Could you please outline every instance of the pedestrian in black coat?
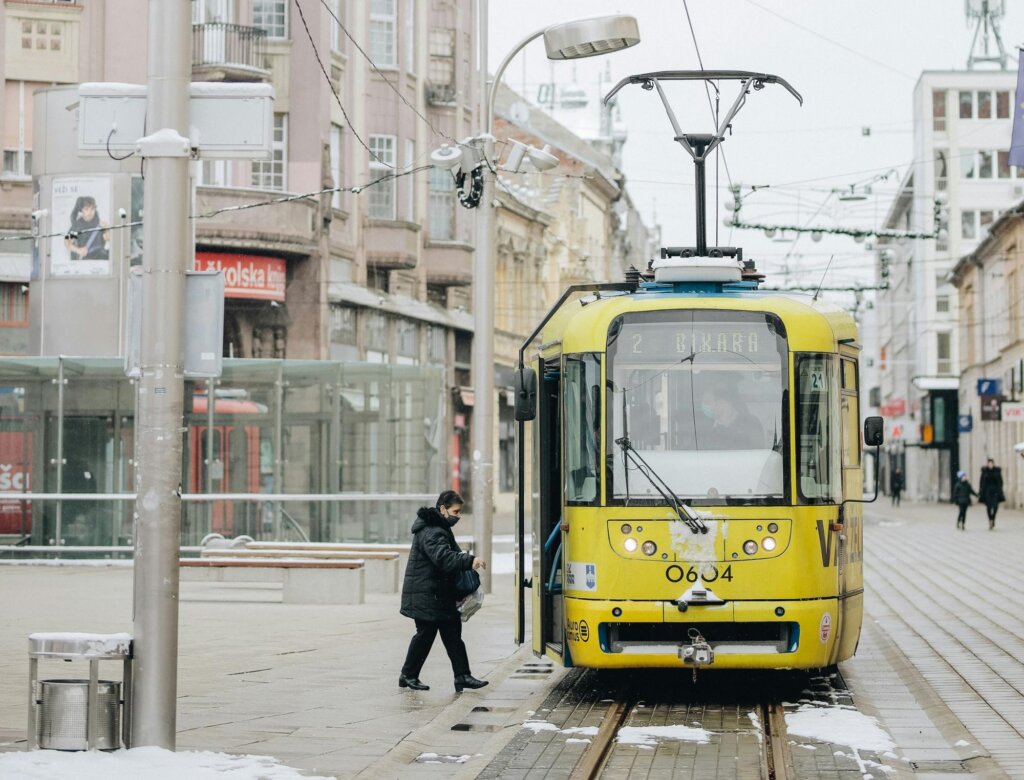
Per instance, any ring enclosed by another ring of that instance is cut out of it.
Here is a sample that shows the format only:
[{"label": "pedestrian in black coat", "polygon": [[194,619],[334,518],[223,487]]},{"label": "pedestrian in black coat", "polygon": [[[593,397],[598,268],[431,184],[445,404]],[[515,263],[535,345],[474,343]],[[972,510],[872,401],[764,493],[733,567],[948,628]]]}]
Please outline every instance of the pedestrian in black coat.
[{"label": "pedestrian in black coat", "polygon": [[890,477],[891,502],[894,507],[899,507],[901,494],[904,486],[904,477],[901,470],[897,465]]},{"label": "pedestrian in black coat", "polygon": [[959,508],[959,512],[957,520],[957,527],[964,531],[967,510],[970,505],[972,495],[976,496],[978,495],[968,481],[966,472],[960,470],[957,474],[957,481],[953,488],[953,503],[957,504]]},{"label": "pedestrian in black coat", "polygon": [[401,600],[401,614],[414,619],[416,627],[399,679],[399,687],[426,691],[430,688],[419,680],[419,673],[439,632],[452,664],[456,691],[460,692],[465,688],[481,688],[489,683],[471,676],[466,646],[461,638],[462,622],[456,604],[455,579],[461,571],[487,568],[484,560],[460,550],[451,529],[458,521],[464,502],[456,491],[447,490],[441,493],[434,507],[420,507],[412,528],[413,540],[405,574]]},{"label": "pedestrian in black coat", "polygon": [[996,516],[999,504],[1005,500],[1003,489],[1003,480],[1000,468],[995,466],[993,459],[989,458],[986,465],[981,471],[978,494],[980,501],[986,505],[990,531],[994,529]]}]

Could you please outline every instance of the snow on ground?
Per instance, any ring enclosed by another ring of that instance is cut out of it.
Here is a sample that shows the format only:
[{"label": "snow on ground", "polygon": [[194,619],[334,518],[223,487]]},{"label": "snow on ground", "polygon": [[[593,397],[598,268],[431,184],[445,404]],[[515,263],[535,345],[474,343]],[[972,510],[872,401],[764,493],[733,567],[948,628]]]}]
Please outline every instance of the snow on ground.
[{"label": "snow on ground", "polygon": [[658,740],[671,739],[706,743],[710,741],[710,732],[700,728],[695,728],[679,725],[660,726],[624,727],[619,730],[616,741],[623,744],[629,744],[652,747],[657,745]]},{"label": "snow on ground", "polygon": [[890,735],[879,726],[877,720],[848,707],[808,703],[802,705],[794,712],[787,712],[785,716],[787,730],[790,736],[801,736],[835,744],[846,745],[857,750],[864,750],[880,752],[891,751],[896,747]]},{"label": "snow on ground", "polygon": [[176,752],[154,747],[141,747],[132,749],[107,752],[93,751],[71,752],[44,750],[0,754],[0,776],[6,780],[52,780],[56,778],[73,778],[77,780],[163,780],[286,780],[329,780],[329,778],[302,774],[299,770],[284,766],[271,756],[231,755],[220,753],[186,751]]}]

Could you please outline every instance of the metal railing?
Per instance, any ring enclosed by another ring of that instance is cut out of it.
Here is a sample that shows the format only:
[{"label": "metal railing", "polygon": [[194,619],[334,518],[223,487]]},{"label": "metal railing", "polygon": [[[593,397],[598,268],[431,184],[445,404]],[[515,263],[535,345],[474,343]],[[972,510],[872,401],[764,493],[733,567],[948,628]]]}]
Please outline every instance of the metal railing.
[{"label": "metal railing", "polygon": [[268,70],[264,45],[267,31],[259,28],[219,22],[193,24],[192,49],[192,66],[233,66],[256,70]]}]

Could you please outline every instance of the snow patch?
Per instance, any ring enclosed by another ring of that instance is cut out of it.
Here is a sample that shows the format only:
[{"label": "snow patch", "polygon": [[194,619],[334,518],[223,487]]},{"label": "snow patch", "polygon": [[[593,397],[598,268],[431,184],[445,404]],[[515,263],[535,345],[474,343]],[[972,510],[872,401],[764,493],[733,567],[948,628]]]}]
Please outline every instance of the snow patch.
[{"label": "snow patch", "polygon": [[896,746],[889,734],[880,727],[876,719],[865,715],[853,709],[836,706],[816,706],[812,704],[803,704],[796,712],[786,713],[785,718],[788,733],[834,744],[846,745],[855,749],[881,752],[894,750]]},{"label": "snow patch", "polygon": [[670,740],[691,741],[703,744],[710,742],[710,733],[703,729],[677,725],[660,726],[624,727],[619,730],[616,741],[623,744],[652,747],[656,746],[659,740]]}]

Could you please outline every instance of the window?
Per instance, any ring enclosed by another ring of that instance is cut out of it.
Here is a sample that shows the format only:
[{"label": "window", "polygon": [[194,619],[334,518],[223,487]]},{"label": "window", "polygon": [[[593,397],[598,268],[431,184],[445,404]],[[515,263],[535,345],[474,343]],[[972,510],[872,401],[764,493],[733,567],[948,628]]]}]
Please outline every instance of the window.
[{"label": "window", "polygon": [[962,175],[964,179],[972,179],[976,177],[977,161],[977,156],[975,152],[967,152],[962,155],[961,169]]},{"label": "window", "polygon": [[432,28],[429,33],[429,47],[428,80],[434,87],[443,86],[454,87],[454,30],[442,28]]},{"label": "window", "polygon": [[993,178],[993,153],[990,151],[978,151],[978,179],[989,179]]},{"label": "window", "polygon": [[936,333],[936,356],[937,360],[936,369],[938,374],[952,374],[951,343],[951,334],[947,332]]},{"label": "window", "polygon": [[[664,505],[664,500],[656,486],[658,476],[683,500],[703,506],[733,502],[766,505],[782,503],[787,493],[784,403],[787,387],[787,346],[782,324],[775,316],[751,312],[686,310],[627,314],[613,320],[608,336],[606,470],[609,500],[620,503]],[[634,454],[649,464],[653,477],[638,469]]]},{"label": "window", "polygon": [[[334,188],[344,187],[344,140],[342,126],[332,123],[330,127],[330,158],[331,172]],[[332,194],[331,203],[333,208],[342,209],[342,192],[337,191]]]},{"label": "window", "polygon": [[933,90],[932,95],[933,130],[939,132],[946,130],[946,92],[943,90]]},{"label": "window", "polygon": [[1011,178],[1011,168],[1009,164],[1008,157],[1009,151],[997,151],[997,174],[999,179],[1007,179]]},{"label": "window", "polygon": [[332,305],[330,310],[331,316],[330,337],[331,345],[330,350],[332,359],[347,360],[355,361],[359,359],[357,344],[357,313],[355,309],[347,306]]},{"label": "window", "polygon": [[936,313],[950,313],[950,299],[951,286],[946,282],[944,274],[936,277],[935,284],[936,291],[935,304],[935,309]]},{"label": "window", "polygon": [[1010,112],[1009,108],[1010,104],[1010,93],[1007,91],[1000,91],[996,93],[996,119],[1005,119],[1010,118]]},{"label": "window", "polygon": [[948,183],[948,175],[946,150],[936,150],[936,155],[934,163],[935,167],[935,186],[936,190],[943,190],[947,189]]},{"label": "window", "polygon": [[961,237],[964,239],[977,239],[978,235],[977,220],[977,212],[970,210],[961,211]]},{"label": "window", "polygon": [[841,407],[843,430],[843,468],[859,468],[861,464],[861,444],[859,420],[859,405],[857,377],[857,365],[853,360],[841,359],[842,373]]},{"label": "window", "polygon": [[370,7],[370,46],[369,51],[371,60],[379,67],[393,67],[397,66],[396,57],[396,0],[371,0]]},{"label": "window", "polygon": [[371,362],[389,362],[389,319],[384,313],[364,309],[363,324],[363,335],[367,353],[367,360]]},{"label": "window", "polygon": [[962,119],[969,119],[973,118],[973,92],[967,91],[961,91],[959,94],[959,117]]},{"label": "window", "polygon": [[273,120],[273,132],[272,155],[271,160],[257,160],[252,162],[251,176],[252,186],[265,189],[282,191],[286,189],[287,145],[287,116],[283,114],[275,114]]},{"label": "window", "polygon": [[412,72],[416,70],[415,55],[415,5],[413,0],[405,0],[404,9],[404,50],[405,70]]},{"label": "window", "polygon": [[398,319],[397,324],[397,350],[398,358],[397,362],[407,364],[418,364],[420,351],[420,327],[418,323],[407,319]]},{"label": "window", "polygon": [[22,19],[21,24],[20,37],[22,49],[38,51],[59,51],[63,50],[64,28],[64,23],[55,21]]},{"label": "window", "polygon": [[[369,135],[370,159],[370,181],[373,182],[392,173],[395,167],[396,147],[396,137],[389,135]],[[368,213],[371,218],[391,220],[396,219],[395,208],[395,179],[391,178],[368,186]]]},{"label": "window", "polygon": [[253,0],[252,15],[254,27],[265,30],[268,38],[284,39],[288,36],[287,23],[287,16],[288,0]]},{"label": "window", "polygon": [[3,175],[8,177],[27,178],[31,176],[31,164],[32,152],[29,150],[21,150],[12,149],[3,151]]},{"label": "window", "polygon": [[342,14],[342,0],[330,0],[330,8],[334,18],[329,18],[328,23],[330,27],[330,44],[332,51],[340,52],[342,49],[342,36],[341,25],[343,21]]},{"label": "window", "polygon": [[200,168],[200,179],[199,184],[203,186],[231,186],[230,175],[230,160],[202,160]]},{"label": "window", "polygon": [[599,496],[598,474],[600,431],[600,357],[595,354],[586,354],[578,356],[565,356],[564,404],[565,478],[565,496],[568,504],[594,504]]},{"label": "window", "polygon": [[[405,176],[403,182],[405,193],[405,210],[404,215],[407,220],[411,222],[417,221],[415,211],[415,185],[416,177],[412,176]],[[415,163],[415,144],[413,140],[406,140],[405,145],[404,165],[406,171],[411,171]]]},{"label": "window", "polygon": [[0,325],[28,327],[28,306],[29,298],[27,286],[20,282],[0,282]]},{"label": "window", "polygon": [[427,355],[428,363],[435,365],[445,365],[447,362],[447,344],[446,331],[444,327],[436,325],[427,325]]},{"label": "window", "polygon": [[833,503],[836,499],[840,484],[832,451],[836,439],[835,424],[831,410],[834,379],[833,359],[827,355],[800,355],[797,367],[797,429],[798,487],[801,499],[809,503]]},{"label": "window", "polygon": [[434,167],[429,170],[429,239],[440,241],[449,241],[455,238],[455,188],[451,173],[445,170]]},{"label": "window", "polygon": [[977,94],[977,118],[982,119],[992,119],[992,93],[988,91],[979,91]]}]

